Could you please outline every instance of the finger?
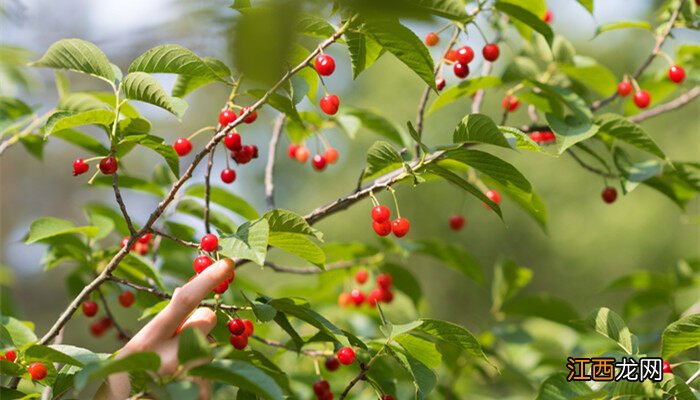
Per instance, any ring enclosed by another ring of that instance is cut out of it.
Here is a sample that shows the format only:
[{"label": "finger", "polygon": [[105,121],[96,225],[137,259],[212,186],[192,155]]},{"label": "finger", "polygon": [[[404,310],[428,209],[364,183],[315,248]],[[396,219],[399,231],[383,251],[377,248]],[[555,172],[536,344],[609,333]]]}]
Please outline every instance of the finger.
[{"label": "finger", "polygon": [[197,329],[206,336],[213,330],[217,322],[216,314],[210,308],[199,308],[189,317],[182,324],[177,330],[176,334],[186,329],[191,328]]},{"label": "finger", "polygon": [[224,280],[229,278],[233,272],[234,266],[233,260],[226,258],[219,261],[207,268],[192,280],[176,290],[170,303],[149,324],[149,330],[153,330],[154,335],[164,338],[170,338],[175,333],[182,322],[200,303],[202,299],[212,292],[213,288]]}]

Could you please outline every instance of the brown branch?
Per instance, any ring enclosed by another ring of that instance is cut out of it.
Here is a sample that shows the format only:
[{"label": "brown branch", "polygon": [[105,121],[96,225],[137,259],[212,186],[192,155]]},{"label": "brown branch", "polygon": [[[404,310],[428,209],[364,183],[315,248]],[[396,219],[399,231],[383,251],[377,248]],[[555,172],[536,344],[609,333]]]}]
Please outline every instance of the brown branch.
[{"label": "brown branch", "polygon": [[265,176],[264,180],[265,186],[265,194],[267,209],[271,210],[275,208],[274,195],[274,187],[273,176],[276,153],[277,146],[284,124],[285,118],[285,114],[280,114],[275,122],[271,138],[269,144],[268,160],[265,169]]},{"label": "brown branch", "polygon": [[[15,134],[10,138],[0,143],[0,156],[10,147],[15,144],[19,141],[24,137],[34,134],[34,130],[45,120],[53,114],[57,109],[52,109],[40,116],[32,115],[32,121],[23,129],[19,132]],[[30,120],[26,118],[17,126],[21,126],[24,122]]]},{"label": "brown branch", "polygon": [[694,87],[694,88],[675,99],[669,102],[659,105],[635,115],[629,118],[630,121],[637,123],[641,122],[645,120],[659,115],[668,112],[681,108],[692,101],[700,95],[700,87]]},{"label": "brown branch", "polygon": [[204,199],[205,203],[204,208],[204,224],[206,233],[211,233],[210,220],[210,196],[211,190],[210,177],[213,165],[214,153],[216,152],[212,151],[209,154],[205,174],[205,190]]},{"label": "brown branch", "polygon": [[107,317],[111,320],[113,325],[120,335],[130,341],[131,336],[124,330],[116,320],[108,305],[108,303],[102,292],[102,290],[98,287],[96,291],[100,299]]},{"label": "brown branch", "polygon": [[325,357],[334,355],[332,351],[316,350],[311,350],[297,349],[291,346],[286,345],[282,343],[268,339],[255,335],[250,336],[257,341],[270,346],[284,349],[292,351],[314,357]]},{"label": "brown branch", "polygon": [[601,170],[589,165],[578,156],[570,149],[568,149],[567,152],[580,166],[589,171],[593,173],[601,176],[606,178],[615,179],[619,178],[619,175],[611,172],[607,172],[603,170]]},{"label": "brown branch", "polygon": [[197,243],[183,240],[169,234],[153,229],[152,228],[151,232],[156,235],[170,240],[187,247],[198,248],[199,244]]},{"label": "brown branch", "polygon": [[134,227],[130,217],[128,213],[119,188],[118,179],[118,175],[116,172],[112,174],[113,178],[112,186],[114,191],[115,197],[118,204],[121,212],[124,218],[130,233],[133,238],[137,233]]}]

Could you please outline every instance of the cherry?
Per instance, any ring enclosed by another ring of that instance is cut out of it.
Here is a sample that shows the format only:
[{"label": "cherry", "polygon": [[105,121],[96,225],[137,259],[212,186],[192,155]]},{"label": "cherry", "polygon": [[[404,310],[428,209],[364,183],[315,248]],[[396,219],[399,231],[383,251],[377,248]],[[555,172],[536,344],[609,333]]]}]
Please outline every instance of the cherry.
[{"label": "cherry", "polygon": [[376,282],[379,287],[383,289],[388,290],[392,287],[393,281],[393,279],[391,275],[387,273],[380,273],[376,278]]},{"label": "cherry", "polygon": [[93,336],[98,337],[102,336],[107,329],[111,327],[112,323],[111,319],[110,319],[106,317],[102,319],[98,321],[97,321],[90,325],[90,329]]},{"label": "cherry", "polygon": [[217,250],[218,246],[218,238],[216,235],[212,234],[206,234],[201,238],[200,245],[201,249],[207,252],[213,252]]},{"label": "cherry", "polygon": [[461,215],[454,215],[449,218],[449,224],[450,228],[454,231],[458,231],[462,229],[465,223],[465,218]]},{"label": "cherry", "polygon": [[255,145],[251,145],[247,147],[249,147],[252,154],[252,158],[256,160],[259,156],[259,151],[257,146]]},{"label": "cherry", "polygon": [[470,63],[474,58],[474,52],[472,48],[468,46],[463,46],[457,50],[457,60],[459,63],[466,64]]},{"label": "cherry", "polygon": [[391,223],[392,231],[396,237],[400,238],[406,235],[410,228],[410,224],[408,220],[404,218],[397,218]]},{"label": "cherry", "polygon": [[226,279],[220,283],[216,286],[214,287],[212,291],[217,294],[221,294],[225,292],[229,287],[230,284],[228,279]]},{"label": "cherry", "polygon": [[377,205],[372,209],[371,214],[372,219],[376,222],[383,223],[381,222],[389,221],[390,219],[390,209],[385,206],[381,205]]},{"label": "cherry", "polygon": [[235,121],[237,117],[235,112],[233,110],[227,109],[226,109],[219,114],[219,122],[222,126],[226,126]]},{"label": "cherry", "polygon": [[236,178],[236,171],[230,168],[227,168],[221,171],[221,180],[225,183],[229,184],[234,182]]},{"label": "cherry", "polygon": [[503,108],[508,110],[510,112],[514,111],[518,108],[519,104],[519,100],[514,96],[510,95],[512,96],[507,96],[503,99],[502,104]]},{"label": "cherry", "polygon": [[632,84],[628,81],[623,81],[618,84],[617,91],[618,95],[625,97],[632,93],[633,89],[633,88]]},{"label": "cherry", "polygon": [[208,267],[213,264],[213,260],[207,256],[201,255],[203,256],[199,256],[194,259],[193,264],[194,271],[198,274],[200,273]]},{"label": "cherry", "polygon": [[333,58],[329,55],[325,54],[320,54],[315,60],[315,68],[319,75],[326,76],[330,76],[334,72],[335,68],[335,63]]},{"label": "cherry", "polygon": [[633,99],[634,103],[640,108],[646,108],[650,104],[651,98],[649,92],[648,92],[644,90],[640,90],[634,94]]},{"label": "cherry", "polygon": [[229,321],[227,325],[229,332],[233,335],[237,335],[235,336],[242,335],[245,331],[245,325],[242,319],[237,318]]},{"label": "cherry", "polygon": [[85,163],[85,161],[81,158],[79,158],[74,160],[73,165],[73,176],[81,175],[89,170],[89,164]]},{"label": "cherry", "polygon": [[241,138],[240,134],[231,132],[224,137],[224,144],[226,148],[232,151],[239,151],[241,148]]},{"label": "cherry", "polygon": [[356,272],[355,277],[356,282],[360,284],[364,284],[368,279],[369,275],[366,269],[362,268]]},{"label": "cherry", "polygon": [[365,293],[361,290],[357,289],[353,289],[350,293],[350,298],[356,307],[359,307],[364,302],[366,297]]},{"label": "cherry", "polygon": [[314,392],[317,396],[321,396],[325,394],[326,392],[330,391],[330,386],[327,380],[320,380],[316,382],[315,382],[313,386],[313,390]]},{"label": "cherry", "polygon": [[135,297],[133,292],[131,291],[123,291],[119,296],[118,298],[119,302],[123,307],[128,308],[134,303]]},{"label": "cherry", "polygon": [[380,288],[374,288],[370,293],[367,298],[367,301],[369,305],[373,307],[376,306],[376,303],[382,300],[383,296],[382,289]]},{"label": "cherry", "polygon": [[289,158],[294,159],[296,158],[296,154],[297,150],[301,147],[298,145],[293,143],[288,146],[288,148],[287,153],[289,157]]},{"label": "cherry", "polygon": [[317,397],[318,400],[333,400],[334,398],[334,396],[332,392],[331,391],[327,391],[321,396]]},{"label": "cherry", "polygon": [[310,151],[305,146],[301,146],[296,150],[295,155],[296,160],[300,163],[305,163],[310,155]]},{"label": "cherry", "polygon": [[355,353],[352,348],[348,347],[344,347],[340,349],[339,349],[337,353],[337,357],[340,363],[344,365],[349,365],[353,363],[355,359]]},{"label": "cherry", "polygon": [[445,59],[451,62],[453,62],[457,61],[458,57],[458,53],[456,50],[452,49],[450,49],[447,53],[445,57]]},{"label": "cherry", "polygon": [[469,74],[469,69],[468,65],[460,62],[456,62],[455,64],[454,62],[453,69],[454,75],[461,79],[466,78]]},{"label": "cherry", "polygon": [[338,360],[335,356],[331,356],[327,357],[324,363],[326,369],[331,372],[335,371],[340,368],[340,364]]},{"label": "cherry", "polygon": [[551,10],[549,9],[547,9],[543,18],[543,20],[544,22],[549,24],[552,20],[553,18],[553,14]]},{"label": "cherry", "polygon": [[234,281],[235,277],[235,271],[232,271],[230,277],[228,278],[228,282],[231,283]]},{"label": "cherry", "polygon": [[137,242],[134,246],[135,250],[139,255],[143,256],[147,254],[149,250],[149,245],[144,243]]},{"label": "cherry", "polygon": [[604,202],[609,204],[614,203],[617,197],[617,192],[615,188],[611,187],[607,187],[602,191],[601,196]]},{"label": "cherry", "polygon": [[683,68],[678,65],[674,65],[669,68],[668,72],[668,76],[670,80],[676,83],[682,83],[685,78],[685,72]]},{"label": "cherry", "polygon": [[394,397],[392,395],[386,394],[382,396],[381,400],[394,400]]},{"label": "cherry", "polygon": [[446,86],[446,82],[444,78],[440,77],[436,79],[436,87],[438,91],[442,91],[445,87]]},{"label": "cherry", "polygon": [[15,351],[13,350],[8,350],[5,354],[4,356],[8,361],[13,362],[16,360],[17,356]]},{"label": "cherry", "polygon": [[547,144],[554,141],[556,139],[554,135],[551,131],[536,131],[532,133],[531,132],[530,137],[531,139],[539,144]]},{"label": "cherry", "polygon": [[245,164],[251,161],[254,156],[255,150],[252,146],[246,146],[248,145],[240,147],[242,148],[237,151],[231,151],[231,157],[239,164]]},{"label": "cherry", "polygon": [[664,360],[663,363],[663,367],[662,371],[664,374],[669,373],[673,374],[671,366],[668,362]]},{"label": "cherry", "polygon": [[346,292],[342,292],[338,297],[338,303],[341,307],[345,307],[349,306],[352,301],[351,295]]},{"label": "cherry", "polygon": [[381,289],[381,295],[380,300],[387,303],[391,303],[393,299],[393,293],[388,289]]},{"label": "cherry", "polygon": [[181,157],[185,156],[190,153],[192,149],[192,145],[189,139],[188,139],[184,137],[180,137],[174,142],[173,147],[176,153]]},{"label": "cherry", "polygon": [[47,372],[46,368],[42,363],[38,362],[35,362],[28,366],[28,371],[32,379],[32,380],[36,380],[38,381],[43,379],[47,376]]},{"label": "cherry", "polygon": [[320,107],[324,113],[329,115],[333,115],[337,113],[339,106],[339,99],[337,95],[333,94],[322,97],[320,101]]},{"label": "cherry", "polygon": [[0,360],[5,360],[5,359],[4,355],[0,354]]},{"label": "cherry", "polygon": [[82,304],[82,310],[85,316],[89,317],[93,317],[98,311],[98,305],[96,302],[88,300],[89,301],[84,301]]},{"label": "cherry", "polygon": [[252,322],[252,321],[245,319],[247,320],[243,320],[243,321],[245,328],[243,335],[247,336],[251,336],[254,332],[254,326]]},{"label": "cherry", "polygon": [[242,335],[231,335],[229,338],[230,343],[234,348],[238,350],[242,350],[246,348],[248,344],[248,336]]},{"label": "cherry", "polygon": [[427,46],[434,46],[438,44],[440,39],[438,35],[434,32],[429,32],[426,36],[424,41]]},{"label": "cherry", "polygon": [[99,163],[99,168],[103,174],[109,175],[113,174],[117,171],[118,167],[118,165],[117,161],[114,157],[110,156],[102,159]]},{"label": "cherry", "polygon": [[[246,124],[250,124],[254,122],[257,118],[257,113],[254,109],[245,117],[244,121]],[[242,115],[246,112],[248,111],[249,107],[242,107],[240,115]]]},{"label": "cherry", "polygon": [[323,155],[317,154],[312,159],[312,167],[318,171],[320,171],[324,170],[327,164],[327,160],[326,159]]},{"label": "cherry", "polygon": [[485,196],[498,205],[500,205],[501,201],[500,195],[497,191],[493,190],[487,190],[486,194],[485,192]]},{"label": "cherry", "polygon": [[149,244],[152,238],[152,234],[151,233],[147,233],[140,237],[139,236],[138,242],[141,243],[145,244]]},{"label": "cherry", "polygon": [[388,235],[390,234],[392,230],[392,226],[391,221],[388,220],[383,222],[379,222],[373,221],[372,226],[374,230],[378,235],[383,237]]},{"label": "cherry", "polygon": [[324,152],[323,156],[326,160],[328,163],[333,164],[337,162],[338,158],[338,152],[335,148],[329,147]]},{"label": "cherry", "polygon": [[482,52],[484,59],[485,59],[492,62],[497,60],[500,54],[500,50],[498,45],[493,43],[492,43],[485,45],[484,48],[483,47]]}]

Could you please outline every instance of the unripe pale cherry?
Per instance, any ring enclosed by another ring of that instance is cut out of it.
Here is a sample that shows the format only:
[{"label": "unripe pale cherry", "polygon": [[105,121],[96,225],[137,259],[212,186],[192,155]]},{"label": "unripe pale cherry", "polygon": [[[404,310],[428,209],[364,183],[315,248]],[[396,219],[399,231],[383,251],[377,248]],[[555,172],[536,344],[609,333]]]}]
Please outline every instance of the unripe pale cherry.
[{"label": "unripe pale cherry", "polygon": [[318,73],[323,76],[330,76],[334,72],[335,68],[335,63],[333,58],[329,55],[325,54],[321,54],[316,58],[315,63],[315,68]]},{"label": "unripe pale cherry", "polygon": [[458,58],[458,54],[456,50],[452,49],[450,49],[447,53],[445,57],[446,60],[452,62],[456,62]]},{"label": "unripe pale cherry", "polygon": [[303,164],[307,161],[310,154],[310,151],[304,146],[302,146],[297,149],[295,153],[295,157],[298,162]]},{"label": "unripe pale cherry", "polygon": [[438,44],[440,39],[438,35],[434,32],[429,32],[426,36],[424,41],[427,46],[434,46]]},{"label": "unripe pale cherry", "polygon": [[89,170],[89,164],[85,163],[85,161],[81,158],[79,158],[74,160],[73,165],[73,176],[81,175]]},{"label": "unripe pale cherry", "polygon": [[339,106],[339,99],[337,95],[333,94],[322,97],[319,104],[323,112],[329,115],[333,115],[337,113]]},{"label": "unripe pale cherry", "polygon": [[338,297],[338,303],[341,307],[345,307],[349,306],[352,302],[352,300],[349,293],[345,292],[342,292]]},{"label": "unripe pale cherry", "polygon": [[188,139],[184,137],[180,137],[174,142],[173,147],[176,153],[181,157],[185,156],[190,153],[192,149],[192,145],[189,139]]},{"label": "unripe pale cherry", "polygon": [[326,160],[329,164],[334,164],[338,159],[338,152],[335,148],[329,147],[324,151],[323,155]]}]

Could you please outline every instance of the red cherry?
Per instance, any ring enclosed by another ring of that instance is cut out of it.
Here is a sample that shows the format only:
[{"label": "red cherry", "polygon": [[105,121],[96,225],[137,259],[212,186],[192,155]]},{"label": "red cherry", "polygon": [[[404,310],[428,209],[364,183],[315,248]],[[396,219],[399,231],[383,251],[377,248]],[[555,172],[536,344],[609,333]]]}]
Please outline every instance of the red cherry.
[{"label": "red cherry", "polygon": [[456,62],[455,64],[454,62],[453,69],[454,75],[461,79],[466,78],[469,74],[469,69],[468,65],[460,62]]},{"label": "red cherry", "polygon": [[99,168],[103,174],[109,175],[113,174],[117,171],[118,167],[118,163],[116,159],[114,157],[110,156],[102,159],[99,163]]},{"label": "red cherry", "polygon": [[676,83],[682,83],[685,78],[685,72],[683,68],[678,65],[674,65],[669,68],[668,72],[668,76],[670,80]]},{"label": "red cherry", "polygon": [[81,175],[89,170],[89,164],[85,163],[85,161],[81,158],[79,158],[74,160],[73,165],[73,176]]},{"label": "red cherry", "polygon": [[231,132],[224,137],[224,144],[226,148],[232,151],[239,151],[241,148],[241,138],[240,134]]},{"label": "red cherry", "polygon": [[602,191],[601,196],[604,202],[609,204],[614,203],[617,197],[617,192],[615,188],[611,187],[607,187]]},{"label": "red cherry", "polygon": [[376,222],[382,223],[383,222],[390,220],[390,209],[382,205],[377,205],[372,209],[371,214],[372,219]]},{"label": "red cherry", "polygon": [[185,156],[190,153],[192,149],[192,145],[189,139],[188,139],[184,137],[180,137],[174,142],[173,147],[176,153],[181,157]]},{"label": "red cherry", "polygon": [[472,48],[468,46],[463,46],[457,50],[457,60],[459,63],[466,64],[470,63],[474,58],[474,52]]},{"label": "red cherry", "polygon": [[324,363],[326,369],[331,372],[336,371],[340,366],[339,360],[334,356],[330,356],[328,357],[327,357]]},{"label": "red cherry", "polygon": [[93,317],[98,311],[98,305],[96,302],[88,300],[89,301],[84,301],[82,304],[82,310],[85,316],[89,317]]},{"label": "red cherry", "polygon": [[17,356],[15,351],[13,350],[8,350],[5,354],[4,356],[8,361],[13,362],[16,360]]},{"label": "red cherry", "polygon": [[465,223],[465,218],[461,215],[454,215],[449,218],[449,224],[450,228],[454,231],[458,231],[462,229]]},{"label": "red cherry", "polygon": [[357,283],[362,284],[364,284],[368,279],[369,275],[366,269],[362,268],[355,273],[355,279]]},{"label": "red cherry", "polygon": [[234,348],[238,350],[242,350],[246,348],[248,344],[248,336],[242,335],[231,335],[229,338],[230,343]]},{"label": "red cherry", "polygon": [[503,99],[502,104],[503,108],[506,109],[511,112],[516,110],[518,108],[519,104],[519,100],[514,96],[507,96]]},{"label": "red cherry", "polygon": [[549,131],[545,131],[543,132],[542,133],[542,143],[545,144],[553,142],[557,139],[556,138],[553,132]]},{"label": "red cherry", "polygon": [[628,81],[623,81],[618,84],[617,92],[619,96],[625,97],[632,93],[633,89],[633,88],[632,84]]},{"label": "red cherry", "polygon": [[313,384],[313,389],[314,393],[318,396],[323,396],[326,392],[330,391],[330,387],[329,383],[325,380],[319,380]]},{"label": "red cherry", "polygon": [[108,318],[104,318],[98,321],[97,321],[90,325],[90,329],[93,336],[98,337],[102,336],[106,330],[110,327],[111,327],[112,321]]},{"label": "red cherry", "polygon": [[237,318],[229,321],[227,325],[229,332],[233,335],[237,335],[235,336],[242,335],[245,331],[245,325],[242,319]]},{"label": "red cherry", "polygon": [[436,87],[438,91],[440,91],[444,89],[446,85],[446,82],[444,78],[440,77],[436,79]]},{"label": "red cherry", "polygon": [[226,126],[235,121],[237,117],[235,112],[233,110],[227,109],[226,109],[219,114],[219,122],[222,126]]},{"label": "red cherry", "polygon": [[222,170],[220,177],[223,182],[229,184],[234,182],[236,178],[236,171],[230,168],[225,168],[227,169]]},{"label": "red cherry", "polygon": [[293,143],[288,146],[288,148],[287,153],[289,157],[289,158],[294,159],[296,158],[296,154],[297,150],[301,147],[298,145]]},{"label": "red cherry", "polygon": [[152,238],[152,234],[151,233],[147,233],[138,238],[138,242],[141,243],[146,244],[150,243],[150,242]]},{"label": "red cherry", "polygon": [[333,400],[334,398],[334,396],[332,392],[331,391],[327,391],[321,396],[316,399],[321,400]]},{"label": "red cherry", "polygon": [[404,218],[397,218],[391,223],[392,231],[396,237],[400,238],[406,235],[410,228],[410,224],[408,220]]},{"label": "red cherry", "polygon": [[549,23],[551,22],[553,18],[553,14],[551,10],[549,9],[547,9],[545,14],[543,18],[543,20],[545,23]]},{"label": "red cherry", "polygon": [[134,293],[131,291],[125,291],[120,294],[118,298],[119,302],[123,307],[128,308],[134,303],[135,299]]},{"label": "red cherry", "polygon": [[672,369],[671,365],[668,362],[664,360],[663,363],[663,367],[662,371],[664,374],[669,373],[673,374]]},{"label": "red cherry", "polygon": [[333,94],[329,95],[323,97],[320,101],[320,107],[323,111],[325,113],[329,115],[333,115],[337,113],[339,106],[339,99],[337,95]]},{"label": "red cherry", "polygon": [[434,46],[439,43],[440,38],[439,37],[435,32],[431,32],[426,35],[425,40],[425,44],[428,46]]},{"label": "red cherry", "polygon": [[379,222],[373,221],[372,226],[374,230],[378,235],[383,237],[388,235],[391,233],[392,229],[391,221],[388,220],[383,222]]},{"label": "red cherry", "polygon": [[230,284],[228,279],[225,279],[216,286],[214,287],[212,291],[216,294],[221,294],[225,292],[229,288]]},{"label": "red cherry", "polygon": [[334,72],[335,68],[335,64],[334,59],[330,56],[326,54],[321,54],[316,58],[315,63],[315,68],[319,75],[326,76],[330,76]]},{"label": "red cherry", "polygon": [[36,380],[38,381],[43,379],[47,376],[47,372],[46,368],[42,363],[38,362],[35,362],[28,366],[28,371],[32,379],[32,380]]},{"label": "red cherry", "polygon": [[382,300],[383,295],[382,294],[382,289],[380,288],[374,288],[370,293],[367,298],[367,301],[369,305],[373,307],[376,306],[376,303]]},{"label": "red cherry", "polygon": [[217,250],[218,246],[218,238],[216,235],[212,234],[206,234],[201,238],[200,245],[201,249],[208,252],[213,252]]},{"label": "red cherry", "polygon": [[451,62],[453,62],[457,61],[458,57],[458,53],[456,50],[452,49],[450,49],[447,53],[445,57],[445,59]]},{"label": "red cherry", "polygon": [[297,149],[295,153],[295,157],[298,162],[302,164],[306,162],[310,154],[310,152],[307,147],[302,146]]},{"label": "red cherry", "polygon": [[381,293],[380,300],[381,301],[388,303],[391,303],[393,299],[393,293],[388,289],[381,289]]},{"label": "red cherry", "polygon": [[327,162],[326,158],[322,155],[316,154],[312,159],[312,167],[318,171],[321,171],[325,169]]},{"label": "red cherry", "polygon": [[193,264],[194,271],[198,274],[208,267],[213,264],[213,260],[207,256],[202,255],[195,258]]},{"label": "red cherry", "polygon": [[341,307],[345,307],[349,306],[352,301],[350,294],[346,292],[342,292],[338,297],[338,303]]},{"label": "red cherry", "polygon": [[134,247],[135,247],[136,252],[140,255],[144,256],[148,253],[149,249],[149,245],[144,243],[137,242]]},{"label": "red cherry", "polygon": [[249,146],[251,149],[252,153],[252,157],[253,159],[257,159],[259,156],[259,151],[257,146],[255,145],[251,145]]},{"label": "red cherry", "polygon": [[484,59],[485,59],[492,62],[497,60],[500,54],[500,50],[498,45],[493,43],[492,43],[485,45],[484,48],[483,47],[482,52]]},{"label": "red cherry", "polygon": [[357,308],[358,307],[364,302],[366,297],[365,293],[361,290],[357,289],[353,289],[350,293],[350,298]]},{"label": "red cherry", "polygon": [[[252,112],[245,117],[244,121],[246,124],[250,124],[254,122],[257,118],[257,113],[254,109]],[[247,110],[248,112],[249,107],[242,107],[240,115],[243,115]]]},{"label": "red cherry", "polygon": [[245,164],[251,161],[255,154],[255,148],[252,146],[245,145],[247,146],[242,146],[240,150],[231,152],[231,157],[239,164]]},{"label": "red cherry", "polygon": [[382,396],[381,400],[394,400],[394,397],[391,395],[387,394],[383,396]]},{"label": "red cherry", "polygon": [[355,353],[352,348],[348,347],[344,347],[340,349],[339,349],[337,353],[337,357],[340,363],[344,365],[349,365],[353,363],[355,359]]},{"label": "red cherry", "polygon": [[500,195],[497,191],[493,190],[487,190],[486,194],[485,192],[485,196],[498,205],[500,205],[501,201]]},{"label": "red cherry", "polygon": [[649,92],[648,92],[644,90],[640,90],[634,94],[633,99],[634,103],[640,108],[646,108],[650,104],[651,98]]},{"label": "red cherry", "polygon": [[245,328],[243,335],[247,336],[251,336],[254,332],[254,326],[252,322],[252,321],[245,319],[247,320],[243,320],[243,321]]},{"label": "red cherry", "polygon": [[379,287],[383,289],[388,290],[392,287],[393,281],[393,279],[391,275],[387,273],[380,273],[376,278],[376,282]]},{"label": "red cherry", "polygon": [[329,147],[324,152],[323,156],[326,160],[328,163],[333,164],[337,162],[338,158],[338,152],[335,148]]}]

